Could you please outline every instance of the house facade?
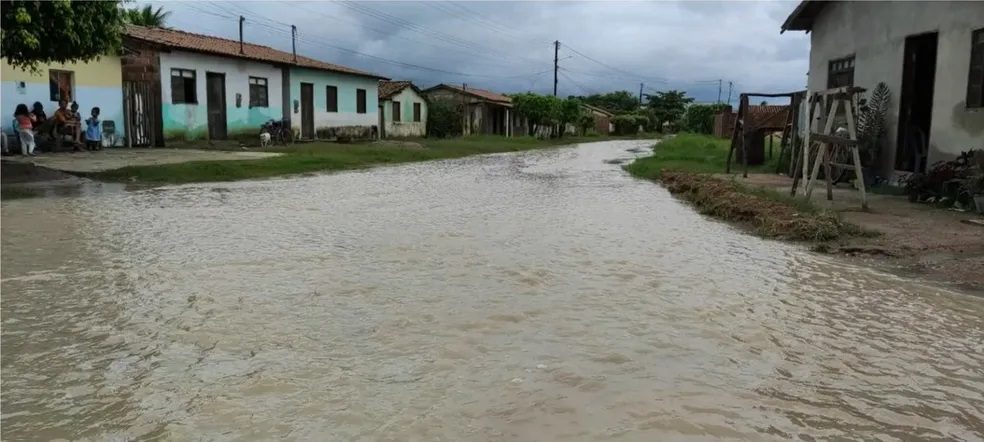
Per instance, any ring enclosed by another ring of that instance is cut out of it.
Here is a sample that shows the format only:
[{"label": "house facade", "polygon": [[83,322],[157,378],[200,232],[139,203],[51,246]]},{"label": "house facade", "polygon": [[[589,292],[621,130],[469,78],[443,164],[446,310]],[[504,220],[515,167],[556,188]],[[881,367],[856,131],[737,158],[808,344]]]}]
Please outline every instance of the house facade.
[{"label": "house facade", "polygon": [[512,102],[508,96],[481,89],[470,88],[464,85],[459,86],[440,84],[424,91],[424,95],[432,102],[436,100],[446,100],[461,104],[465,109],[463,117],[463,135],[482,134],[512,136],[515,128],[523,124],[524,120],[518,118],[512,111]]},{"label": "house facade", "polygon": [[[379,76],[254,44],[170,29],[128,26],[124,40],[126,51],[123,58],[124,98],[128,119],[136,121],[150,133],[159,131],[162,140],[215,140],[255,136],[263,123],[272,120],[289,119],[296,135],[309,139],[334,137],[337,128],[358,128],[352,131],[368,136],[376,130],[376,86]],[[335,90],[334,101],[328,101],[330,88]],[[147,140],[156,139],[152,133]]]},{"label": "house facade", "polygon": [[379,113],[381,120],[380,124],[382,137],[422,137],[426,135],[427,114],[428,110],[427,101],[418,88],[410,81],[380,81],[378,86],[379,96]]},{"label": "house facade", "polygon": [[594,125],[593,128],[596,133],[603,135],[609,135],[613,130],[613,126],[610,120],[614,117],[613,113],[601,108],[585,104],[581,104],[582,111],[591,115],[594,121]]},{"label": "house facade", "polygon": [[12,123],[14,110],[18,104],[26,104],[30,109],[35,102],[41,102],[47,114],[50,118],[58,107],[58,101],[62,99],[79,104],[79,112],[87,119],[93,107],[99,107],[101,120],[114,122],[116,129],[116,144],[122,143],[126,127],[123,118],[123,106],[121,60],[119,56],[104,56],[86,63],[59,63],[41,64],[37,73],[15,68],[4,59],[0,59],[0,110],[6,118],[2,126],[5,133],[12,134]]},{"label": "house facade", "polygon": [[933,162],[950,159],[969,149],[984,147],[984,2],[824,2],[809,0],[800,3],[783,24],[782,30],[808,31],[811,35],[810,68],[808,76],[808,89],[810,93],[841,86],[856,86],[871,90],[880,82],[885,82],[891,93],[891,104],[886,123],[888,128],[887,141],[880,152],[883,172],[921,170]]}]

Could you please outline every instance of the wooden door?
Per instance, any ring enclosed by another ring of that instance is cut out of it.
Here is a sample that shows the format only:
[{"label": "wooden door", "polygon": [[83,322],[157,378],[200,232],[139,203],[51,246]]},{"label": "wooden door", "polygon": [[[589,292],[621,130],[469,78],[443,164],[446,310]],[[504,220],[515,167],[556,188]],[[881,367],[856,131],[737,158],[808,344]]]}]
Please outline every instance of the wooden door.
[{"label": "wooden door", "polygon": [[208,72],[206,76],[207,111],[209,139],[225,139],[227,135],[226,101],[225,92],[225,75],[220,73],[214,73]]},{"label": "wooden door", "polygon": [[309,83],[301,83],[301,137],[305,139],[311,139],[315,138],[314,121],[314,97],[313,84]]}]

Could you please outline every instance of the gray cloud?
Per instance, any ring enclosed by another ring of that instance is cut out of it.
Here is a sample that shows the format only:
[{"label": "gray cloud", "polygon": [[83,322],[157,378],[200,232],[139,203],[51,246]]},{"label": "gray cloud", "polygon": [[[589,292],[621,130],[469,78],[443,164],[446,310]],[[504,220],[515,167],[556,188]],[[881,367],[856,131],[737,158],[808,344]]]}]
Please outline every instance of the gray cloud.
[{"label": "gray cloud", "polygon": [[[245,15],[247,40],[290,51],[289,24],[296,24],[299,35],[298,51],[304,55],[373,72],[397,79],[410,79],[425,87],[438,83],[463,83],[504,92],[552,91],[553,40],[561,40],[559,94],[564,96],[624,89],[636,92],[643,81],[648,90],[684,89],[701,101],[717,100],[717,79],[723,79],[723,95],[727,96],[727,81],[735,82],[733,98],[743,91],[783,91],[803,88],[808,64],[809,39],[802,33],[779,34],[779,26],[796,2],[453,2],[283,2],[247,1],[239,2],[173,2],[159,3],[172,12],[171,25],[180,29],[238,39],[237,15]],[[379,60],[369,56],[435,69],[430,71]],[[365,55],[354,54],[337,48],[357,51]]]}]

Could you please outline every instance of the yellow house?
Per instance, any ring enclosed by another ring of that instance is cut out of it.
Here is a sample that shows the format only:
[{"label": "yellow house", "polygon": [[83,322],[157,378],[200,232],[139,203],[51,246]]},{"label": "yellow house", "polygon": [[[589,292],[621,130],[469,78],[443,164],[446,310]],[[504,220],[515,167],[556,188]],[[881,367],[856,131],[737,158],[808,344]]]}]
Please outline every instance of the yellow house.
[{"label": "yellow house", "polygon": [[100,120],[115,122],[117,137],[116,143],[120,144],[124,134],[123,99],[121,62],[120,56],[103,56],[87,63],[52,63],[39,66],[39,72],[34,73],[12,67],[5,59],[0,59],[0,114],[8,118],[0,120],[4,132],[11,133],[14,110],[18,104],[24,103],[30,108],[36,102],[40,102],[44,107],[45,113],[50,117],[56,109],[60,99],[78,103],[80,112],[86,119],[94,106],[101,109]]}]

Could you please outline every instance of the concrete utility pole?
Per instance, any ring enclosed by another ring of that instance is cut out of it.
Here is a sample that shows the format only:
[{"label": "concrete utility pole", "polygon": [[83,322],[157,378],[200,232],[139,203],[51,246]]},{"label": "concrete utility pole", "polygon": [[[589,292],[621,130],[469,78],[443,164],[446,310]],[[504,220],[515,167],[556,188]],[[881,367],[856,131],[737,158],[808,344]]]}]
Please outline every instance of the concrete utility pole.
[{"label": "concrete utility pole", "polygon": [[559,40],[554,42],[555,47],[554,68],[554,83],[553,94],[556,98],[557,95],[558,77],[558,57],[560,44]]},{"label": "concrete utility pole", "polygon": [[733,82],[729,80],[728,104],[730,107],[730,104],[732,93]]},{"label": "concrete utility pole", "polygon": [[296,42],[296,33],[297,29],[295,25],[291,25],[292,40],[292,44],[293,62],[297,64]]},{"label": "concrete utility pole", "polygon": [[241,16],[240,15],[239,20],[240,48],[240,54],[244,54],[243,32],[243,24],[245,20],[245,17]]},{"label": "concrete utility pole", "polygon": [[642,106],[643,93],[644,83],[640,83],[639,96],[639,105]]},{"label": "concrete utility pole", "polygon": [[722,85],[722,79],[719,79],[718,82],[719,88],[718,92],[718,96],[717,103],[719,104],[721,103]]}]

